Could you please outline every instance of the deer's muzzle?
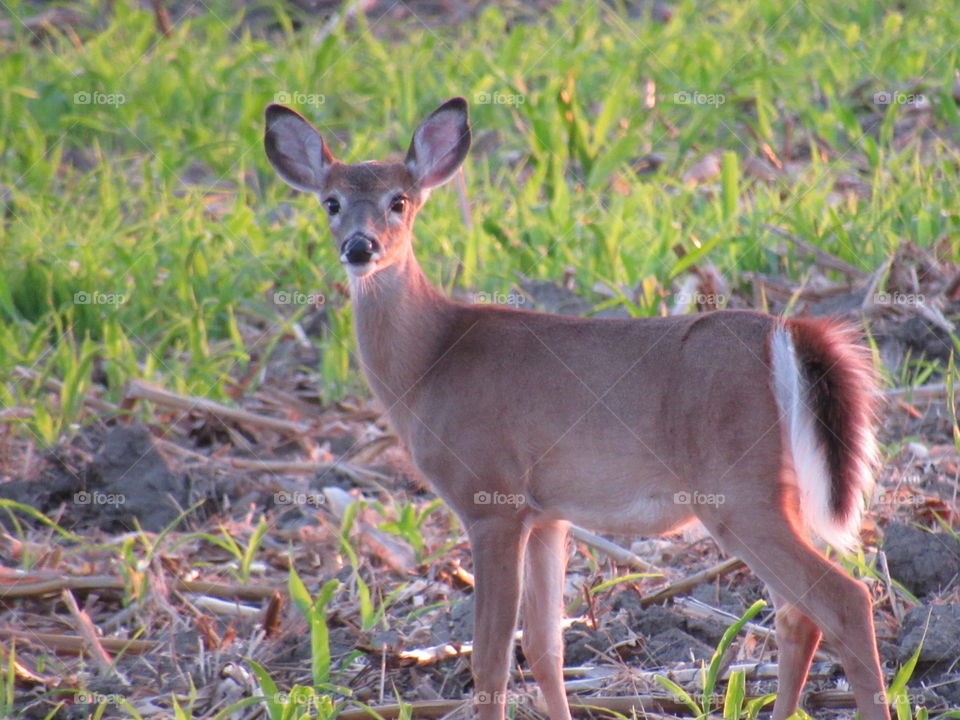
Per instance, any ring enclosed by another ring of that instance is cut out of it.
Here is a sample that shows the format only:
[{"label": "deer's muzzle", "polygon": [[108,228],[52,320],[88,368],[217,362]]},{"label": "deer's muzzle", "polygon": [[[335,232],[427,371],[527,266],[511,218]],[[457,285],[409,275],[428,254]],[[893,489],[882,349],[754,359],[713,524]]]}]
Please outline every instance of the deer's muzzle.
[{"label": "deer's muzzle", "polygon": [[363,265],[371,261],[375,255],[379,255],[379,246],[376,240],[366,235],[360,234],[354,234],[348,238],[343,244],[341,248],[341,261],[347,263],[354,265]]}]

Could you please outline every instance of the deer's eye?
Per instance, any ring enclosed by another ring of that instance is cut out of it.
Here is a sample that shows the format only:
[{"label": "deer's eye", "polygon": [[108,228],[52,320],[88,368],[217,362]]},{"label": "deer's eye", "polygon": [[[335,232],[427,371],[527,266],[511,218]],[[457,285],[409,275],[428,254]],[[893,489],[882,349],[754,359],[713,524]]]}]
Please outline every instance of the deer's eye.
[{"label": "deer's eye", "polygon": [[403,195],[397,195],[391,200],[390,207],[391,212],[399,214],[403,213],[406,207],[408,199]]},{"label": "deer's eye", "polygon": [[333,197],[329,197],[324,200],[323,204],[327,211],[330,216],[334,216],[338,214],[340,210],[340,201]]}]

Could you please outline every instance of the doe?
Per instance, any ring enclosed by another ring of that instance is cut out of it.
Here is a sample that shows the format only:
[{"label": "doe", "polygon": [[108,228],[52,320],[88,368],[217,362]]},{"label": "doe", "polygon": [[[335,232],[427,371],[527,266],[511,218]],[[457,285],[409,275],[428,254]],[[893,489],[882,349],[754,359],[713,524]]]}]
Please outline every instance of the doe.
[{"label": "doe", "polygon": [[523,604],[523,650],[553,720],[571,718],[563,684],[561,618],[566,535],[571,522],[604,532],[662,534],[697,518],[727,553],[740,557],[767,586],[775,605],[780,678],[773,719],[784,720],[796,711],[814,651],[823,635],[839,654],[862,720],[889,720],[867,589],[813,547],[813,535],[842,550],[855,546],[864,504],[872,489],[875,447],[872,423],[873,365],[850,326],[827,319],[783,319],[756,312],[724,311],[680,317],[633,319],[585,319],[449,300],[429,283],[415,257],[411,241],[414,221],[432,189],[449,181],[466,157],[471,139],[466,100],[454,98],[441,105],[416,129],[404,162],[340,164],[315,128],[294,110],[275,104],[266,109],[265,153],[282,179],[298,190],[315,194],[326,211],[329,228],[349,278],[360,362],[369,384],[419,470],[464,523],[472,548],[476,586],[473,665],[477,716],[486,720],[503,718],[514,631]]}]

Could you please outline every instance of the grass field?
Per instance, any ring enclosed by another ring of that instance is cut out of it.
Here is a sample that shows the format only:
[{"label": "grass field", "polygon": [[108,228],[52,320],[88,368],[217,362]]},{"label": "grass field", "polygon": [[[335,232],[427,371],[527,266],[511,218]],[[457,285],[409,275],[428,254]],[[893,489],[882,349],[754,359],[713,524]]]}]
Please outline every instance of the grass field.
[{"label": "grass field", "polygon": [[[223,0],[174,6],[172,33],[163,37],[151,12],[128,1],[68,3],[80,19],[69,27],[31,34],[22,23],[42,6],[22,0],[1,0],[8,32],[0,34],[0,408],[4,441],[41,450],[64,443],[96,419],[84,395],[121,405],[130,380],[147,380],[172,391],[231,404],[257,391],[264,376],[256,371],[320,304],[326,312],[317,365],[309,370],[322,404],[368,393],[356,366],[344,277],[315,199],[289,190],[270,168],[262,149],[263,110],[271,101],[292,105],[315,123],[340,159],[356,161],[403,153],[418,121],[446,98],[460,94],[470,102],[474,141],[459,195],[454,185],[434,193],[418,222],[417,254],[431,279],[451,293],[507,297],[521,277],[569,285],[594,311],[656,316],[674,305],[688,271],[706,268],[729,285],[718,305],[750,296],[758,278],[771,278],[797,289],[819,281],[845,282],[844,273],[820,270],[790,237],[807,243],[886,288],[885,264],[908,242],[950,264],[960,261],[960,14],[945,0],[918,0],[902,3],[756,0],[676,3],[667,22],[598,2],[562,2],[541,18],[517,4],[483,7],[466,22],[450,24],[393,9],[381,17],[352,13],[307,17],[283,2],[243,5]],[[390,520],[418,543],[424,504]],[[324,610],[291,580],[293,598],[308,617]],[[935,371],[921,363],[895,380],[919,383]],[[9,461],[1,471],[6,480],[17,476]],[[132,412],[150,420],[146,404]]]},{"label": "grass field", "polygon": [[[261,146],[263,106],[277,99],[290,101],[333,138],[334,151],[353,161],[403,151],[415,121],[444,98],[459,94],[470,99],[477,142],[465,173],[473,225],[466,229],[453,191],[437,193],[419,222],[419,254],[433,279],[450,289],[506,291],[519,273],[554,280],[571,267],[581,288],[604,284],[635,314],[654,314],[677,275],[700,258],[715,263],[736,282],[745,270],[803,278],[810,259],[772,251],[783,241],[762,226],[772,222],[868,272],[877,268],[904,239],[925,247],[956,234],[958,221],[956,69],[960,20],[943,2],[912,2],[900,13],[870,1],[850,7],[814,0],[785,7],[773,2],[678,4],[669,23],[630,19],[595,4],[564,3],[541,22],[511,22],[493,6],[462,26],[428,28],[419,19],[363,21],[293,31],[291,17],[274,5],[270,23],[248,24],[225,2],[178,22],[171,38],[158,38],[152,15],[121,1],[103,28],[78,40],[53,34],[38,44],[19,31],[0,66],[0,134],[5,213],[0,250],[0,369],[22,364],[67,381],[71,398],[90,380],[81,365],[101,359],[114,401],[130,377],[146,377],[174,389],[226,399],[229,374],[250,360],[236,324],[251,317],[282,324],[291,310],[271,303],[275,292],[321,293],[332,299],[341,276],[314,200],[292,194],[269,171]],[[49,445],[82,416],[69,396],[25,424],[40,441]],[[38,385],[0,382],[3,404],[16,407],[39,398]],[[324,390],[362,387],[343,362],[325,367]],[[704,154],[723,153],[705,186],[683,175]],[[351,347],[348,315],[332,301],[337,352]],[[635,174],[631,165],[651,153],[663,160],[656,174]],[[744,170],[772,156],[785,166],[762,168],[772,179],[758,182]],[[931,107],[921,130],[910,124],[917,97]],[[30,13],[27,3],[8,2],[11,17]],[[78,4],[95,17],[99,5]],[[854,190],[836,189],[852,177]]]}]

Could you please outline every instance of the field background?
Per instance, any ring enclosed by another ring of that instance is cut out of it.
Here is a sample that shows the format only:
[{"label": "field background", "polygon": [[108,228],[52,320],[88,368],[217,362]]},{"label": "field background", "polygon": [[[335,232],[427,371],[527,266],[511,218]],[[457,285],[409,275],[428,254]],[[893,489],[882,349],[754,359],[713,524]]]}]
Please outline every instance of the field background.
[{"label": "field background", "polygon": [[[844,562],[871,581],[891,673],[914,653],[914,621],[932,607],[957,608],[960,558],[954,352],[960,305],[960,18],[951,2],[684,2],[669,4],[417,2],[36,2],[3,0],[0,16],[0,518],[5,576],[0,713],[29,717],[152,716],[178,703],[185,717],[209,717],[239,701],[277,718],[304,710],[331,717],[356,700],[373,705],[470,696],[469,671],[464,657],[412,665],[402,651],[469,639],[469,553],[456,519],[417,483],[356,370],[347,288],[315,199],[291,191],[275,176],[262,151],[262,109],[272,101],[292,105],[314,122],[340,159],[354,161],[402,154],[418,121],[449,96],[470,101],[475,143],[461,178],[433,195],[417,224],[417,255],[434,282],[463,299],[580,314],[648,316],[729,307],[846,316],[863,325],[884,370],[884,468],[863,554]],[[636,600],[722,559],[711,541],[680,536],[633,548],[667,575],[603,584],[632,571],[588,543],[578,544],[567,586],[570,614],[590,616],[583,632],[607,645]],[[638,673],[690,662],[689,652],[667,659],[649,639],[672,628],[712,647],[711,634],[665,620],[626,654],[582,657],[616,671],[586,691],[608,695],[667,692]],[[908,706],[960,709],[960,683],[944,663],[958,651],[953,644],[923,658],[913,679]],[[903,528],[905,543],[933,542],[942,576],[913,578],[910,557],[891,580],[877,554],[892,527]],[[747,571],[729,567],[709,584],[738,617],[760,593]],[[759,662],[775,654],[753,634],[728,657]],[[937,610],[941,636],[959,632],[960,612]],[[84,634],[96,625],[116,643],[103,646]],[[844,693],[826,672],[819,691]],[[751,697],[772,688],[749,679]],[[87,637],[81,657],[68,638]],[[455,629],[436,634],[453,611]],[[769,607],[753,620],[770,628]]]}]

